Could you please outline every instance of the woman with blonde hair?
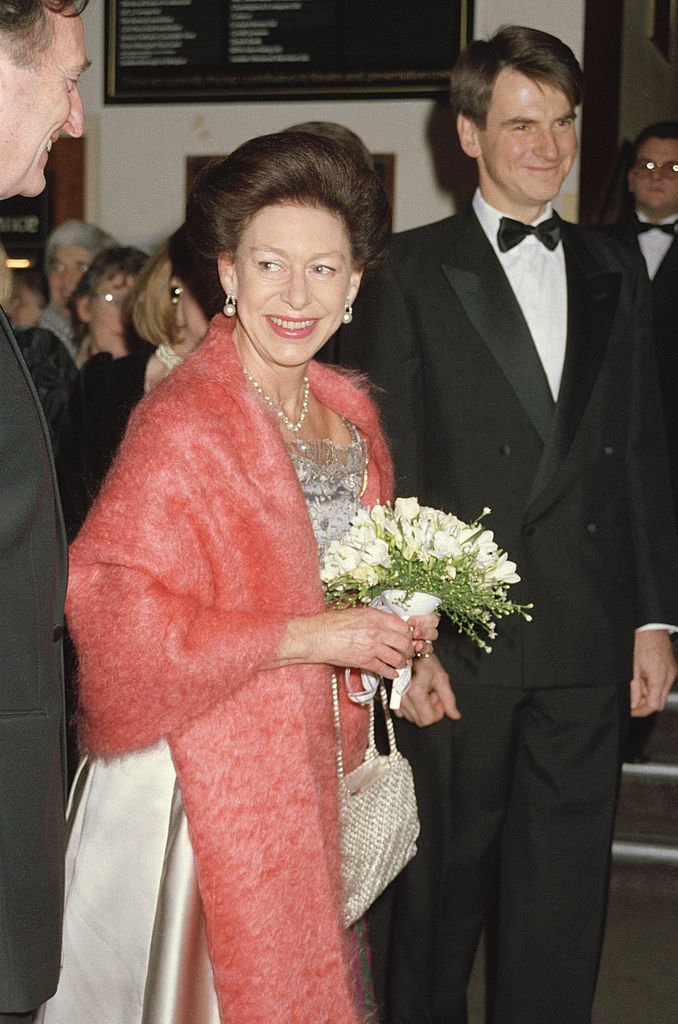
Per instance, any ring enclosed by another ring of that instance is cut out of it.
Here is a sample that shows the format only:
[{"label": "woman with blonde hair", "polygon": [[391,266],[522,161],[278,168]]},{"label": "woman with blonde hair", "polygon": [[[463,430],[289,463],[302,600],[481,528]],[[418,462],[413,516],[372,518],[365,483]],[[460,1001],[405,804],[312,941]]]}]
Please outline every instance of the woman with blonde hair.
[{"label": "woman with blonde hair", "polygon": [[214,268],[201,259],[188,245],[183,224],[160,247],[149,259],[139,276],[132,294],[132,322],[139,336],[155,347],[154,358],[149,358],[145,371],[144,391],[148,392],[192,351],[197,347],[206,332],[208,321],[223,305],[223,293]]}]

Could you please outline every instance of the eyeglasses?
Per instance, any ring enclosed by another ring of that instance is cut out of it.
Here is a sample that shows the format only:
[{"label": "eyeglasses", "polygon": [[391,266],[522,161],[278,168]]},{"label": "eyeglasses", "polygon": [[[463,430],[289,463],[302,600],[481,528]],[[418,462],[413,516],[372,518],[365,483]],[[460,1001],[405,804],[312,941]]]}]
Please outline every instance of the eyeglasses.
[{"label": "eyeglasses", "polygon": [[649,160],[637,160],[634,166],[637,173],[644,175],[651,176],[655,174],[670,180],[674,180],[676,175],[678,175],[678,163],[664,162]]},{"label": "eyeglasses", "polygon": [[70,270],[74,268],[83,276],[89,268],[89,264],[81,262],[77,262],[71,268],[57,261],[51,261],[48,266],[48,274],[64,275]]},{"label": "eyeglasses", "polygon": [[128,293],[119,294],[115,294],[111,292],[106,292],[108,293],[96,294],[92,298],[97,298],[115,307],[121,307],[128,297]]}]

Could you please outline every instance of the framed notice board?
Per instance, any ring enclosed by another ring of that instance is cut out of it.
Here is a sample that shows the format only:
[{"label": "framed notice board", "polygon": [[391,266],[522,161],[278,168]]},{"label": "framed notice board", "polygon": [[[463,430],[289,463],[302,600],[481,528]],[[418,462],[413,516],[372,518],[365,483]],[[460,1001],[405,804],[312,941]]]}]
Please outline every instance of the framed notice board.
[{"label": "framed notice board", "polygon": [[459,51],[472,36],[472,0],[106,0],[106,103],[149,103],[310,98],[413,97],[445,95],[449,76]]}]

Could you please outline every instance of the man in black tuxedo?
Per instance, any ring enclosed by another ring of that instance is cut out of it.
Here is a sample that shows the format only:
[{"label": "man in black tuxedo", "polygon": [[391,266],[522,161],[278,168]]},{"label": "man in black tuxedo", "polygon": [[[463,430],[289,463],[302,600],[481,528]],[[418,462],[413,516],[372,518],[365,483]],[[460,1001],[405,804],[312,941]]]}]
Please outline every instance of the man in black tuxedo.
[{"label": "man in black tuxedo", "polygon": [[[570,49],[551,35],[513,25],[468,48],[453,71],[452,92],[461,147],[478,164],[479,188],[470,207],[450,219],[395,236],[386,268],[361,292],[353,324],[339,332],[334,358],[367,371],[378,386],[396,463],[399,493],[471,518],[490,505],[489,525],[523,575],[515,597],[534,603],[533,621],[503,620],[489,656],[442,628],[435,659],[419,660],[399,725],[399,743],[413,764],[422,822],[420,851],[374,911],[371,937],[389,1024],[466,1024],[466,985],[486,915],[497,893],[497,952],[493,1024],[589,1024],[601,946],[621,748],[630,703],[636,716],[662,708],[676,672],[667,626],[678,622],[678,555],[673,528],[649,326],[649,292],[636,259],[614,241],[560,220],[550,208],[576,155],[575,111],[582,89],[581,71]],[[385,933],[386,908],[393,912],[390,929]]]},{"label": "man in black tuxedo", "polygon": [[[59,975],[63,892],[64,824],[63,815],[65,768],[62,660],[63,604],[66,586],[66,546],[47,427],[36,394],[5,314],[0,313],[0,1021],[22,1021],[55,991]],[[18,194],[35,196],[45,188],[44,170],[50,149],[62,130],[76,137],[83,133],[83,114],[77,80],[87,65],[81,20],[70,0],[0,0],[0,200]]]},{"label": "man in black tuxedo", "polygon": [[674,506],[678,521],[678,121],[651,124],[641,131],[634,143],[632,163],[628,172],[628,187],[633,199],[633,212],[613,229],[613,233],[642,254],[651,281],[653,330],[669,449]]},{"label": "man in black tuxedo", "polygon": [[[628,212],[609,232],[627,244],[642,257],[651,282],[653,331],[662,406],[669,453],[671,485],[675,518],[678,525],[678,121],[667,121],[650,124],[640,132],[634,143],[627,181],[631,202]],[[656,721],[656,715],[632,722],[625,756],[626,760],[641,762],[650,760],[650,737]]]}]

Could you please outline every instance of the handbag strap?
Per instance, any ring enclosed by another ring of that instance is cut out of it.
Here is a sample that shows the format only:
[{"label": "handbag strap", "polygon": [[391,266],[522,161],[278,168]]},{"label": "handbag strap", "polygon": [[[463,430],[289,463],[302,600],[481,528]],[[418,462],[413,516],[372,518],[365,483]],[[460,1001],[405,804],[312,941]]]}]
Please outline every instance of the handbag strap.
[{"label": "handbag strap", "polygon": [[380,696],[383,709],[386,728],[389,746],[389,753],[392,754],[397,751],[397,747],[394,726],[390,710],[388,695],[382,679],[379,684],[378,689]]},{"label": "handbag strap", "polygon": [[[333,715],[336,743],[336,761],[338,778],[343,779],[345,774],[344,770],[339,703],[339,686],[337,676],[333,671],[332,676],[332,689]],[[392,754],[397,751],[397,747],[394,727],[390,711],[388,698],[383,680],[379,681],[378,690],[382,704],[389,746],[389,753]],[[379,756],[375,739],[375,724],[374,699],[369,704],[369,721],[368,744],[364,760]]]}]

